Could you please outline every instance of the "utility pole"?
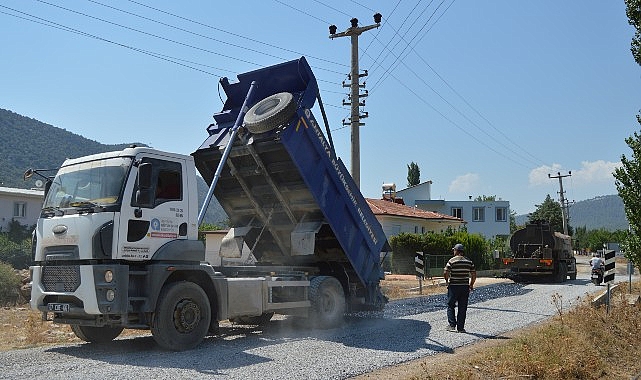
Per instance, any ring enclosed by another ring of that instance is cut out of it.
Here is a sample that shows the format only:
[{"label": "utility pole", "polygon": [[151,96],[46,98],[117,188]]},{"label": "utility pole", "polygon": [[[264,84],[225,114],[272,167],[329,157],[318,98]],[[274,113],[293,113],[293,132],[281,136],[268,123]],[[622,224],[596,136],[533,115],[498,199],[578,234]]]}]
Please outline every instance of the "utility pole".
[{"label": "utility pole", "polygon": [[[359,127],[363,125],[359,119],[368,117],[367,113],[361,115],[358,107],[366,104],[359,99],[367,96],[367,91],[363,94],[360,93],[360,88],[366,85],[359,82],[360,77],[367,76],[367,71],[361,75],[359,71],[358,37],[365,31],[379,27],[382,17],[381,13],[375,13],[374,18],[375,24],[361,27],[358,27],[358,19],[353,17],[350,21],[351,27],[342,33],[337,33],[337,25],[329,25],[330,39],[347,36],[351,36],[351,69],[349,77],[350,84],[343,83],[343,87],[350,87],[349,102],[343,101],[343,105],[351,105],[350,121],[351,129],[351,174],[358,188],[360,188],[360,144]],[[343,125],[348,125],[344,121]]]},{"label": "utility pole", "polygon": [[566,200],[565,200],[563,187],[562,178],[571,176],[571,171],[569,171],[567,175],[561,175],[560,172],[557,172],[557,176],[551,176],[549,173],[548,176],[550,178],[558,178],[559,182],[560,190],[559,195],[560,193],[560,200],[562,213],[563,233],[568,236],[568,228],[569,218],[568,205]]}]

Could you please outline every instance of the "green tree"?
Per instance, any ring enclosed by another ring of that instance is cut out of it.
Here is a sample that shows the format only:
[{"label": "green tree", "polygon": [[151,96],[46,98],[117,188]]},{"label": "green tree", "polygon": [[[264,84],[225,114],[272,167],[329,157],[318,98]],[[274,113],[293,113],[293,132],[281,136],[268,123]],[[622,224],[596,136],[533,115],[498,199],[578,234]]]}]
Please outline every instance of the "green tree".
[{"label": "green tree", "polygon": [[524,226],[521,226],[517,225],[516,220],[516,213],[515,211],[511,211],[510,214],[509,223],[510,221],[510,234],[514,233],[514,232]]},{"label": "green tree", "polygon": [[[624,140],[632,151],[631,159],[622,154],[621,159],[622,166],[614,170],[615,183],[619,194],[623,201],[625,212],[630,226],[627,237],[622,245],[625,255],[637,268],[641,268],[641,206],[641,154],[641,136],[636,132]],[[624,0],[626,5],[626,14],[630,23],[636,30],[631,43],[631,52],[637,64],[641,65],[641,0]],[[641,126],[641,113],[635,117]]]},{"label": "green tree", "polygon": [[409,187],[417,185],[420,183],[420,169],[419,167],[416,163],[412,162],[408,165],[407,166],[408,170],[407,181],[407,186]]},{"label": "green tree", "polygon": [[474,201],[481,202],[489,202],[496,201],[496,195],[480,195],[482,196],[477,196],[474,200]]},{"label": "green tree", "polygon": [[559,203],[551,198],[552,197],[548,194],[543,202],[539,205],[535,205],[536,209],[533,213],[529,214],[528,221],[533,222],[537,220],[543,220],[548,222],[554,231],[563,233],[563,220],[561,207]]},{"label": "green tree", "polygon": [[[629,159],[624,153],[621,157],[621,166],[615,169],[614,174],[616,187],[624,205],[626,216],[630,226],[630,231],[625,243],[623,244],[626,257],[633,262],[635,266],[641,268],[641,159],[641,134],[634,132],[632,136],[627,137],[625,141],[632,151],[632,155]],[[641,126],[641,113],[636,119]]]},{"label": "green tree", "polygon": [[641,66],[641,0],[624,0],[626,5],[626,14],[629,20],[629,24],[633,26],[636,30],[631,42],[631,51],[634,58],[637,63]]}]

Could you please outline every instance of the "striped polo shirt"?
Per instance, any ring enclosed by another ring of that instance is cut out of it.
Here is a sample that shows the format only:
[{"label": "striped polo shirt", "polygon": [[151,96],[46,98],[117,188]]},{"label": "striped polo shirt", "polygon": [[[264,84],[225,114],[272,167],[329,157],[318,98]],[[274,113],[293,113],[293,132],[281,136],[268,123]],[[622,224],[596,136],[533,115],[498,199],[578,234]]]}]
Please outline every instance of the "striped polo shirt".
[{"label": "striped polo shirt", "polygon": [[470,277],[471,272],[475,272],[475,266],[473,262],[464,256],[460,255],[456,255],[449,260],[448,261],[444,269],[450,273],[450,277],[449,281],[451,285],[468,285]]}]

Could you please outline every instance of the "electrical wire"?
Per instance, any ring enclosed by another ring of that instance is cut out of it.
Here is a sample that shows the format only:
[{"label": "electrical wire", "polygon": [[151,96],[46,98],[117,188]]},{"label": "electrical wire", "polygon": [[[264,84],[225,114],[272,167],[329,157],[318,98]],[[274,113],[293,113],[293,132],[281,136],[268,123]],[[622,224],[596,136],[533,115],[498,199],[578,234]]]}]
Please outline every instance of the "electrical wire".
[{"label": "electrical wire", "polygon": [[[275,49],[279,49],[286,52],[293,53],[297,55],[304,56],[328,63],[349,68],[349,65],[313,55],[303,53],[265,42],[236,33],[219,28],[182,16],[154,7],[135,0],[127,0],[130,2],[155,11],[164,14],[201,26],[236,37],[240,38]],[[282,1],[281,4],[286,5]],[[297,9],[296,10],[303,12]]]},{"label": "electrical wire", "polygon": [[[222,77],[221,75],[180,62],[191,62],[189,61],[158,53],[111,40],[92,34],[85,32],[48,20],[0,4],[0,7],[18,13],[16,14],[0,11],[0,13],[31,22],[42,25],[76,34],[101,41],[125,48],[134,51],[176,64],[208,75]],[[206,67],[206,65],[198,64],[196,65]],[[28,17],[19,16],[21,14]]]}]

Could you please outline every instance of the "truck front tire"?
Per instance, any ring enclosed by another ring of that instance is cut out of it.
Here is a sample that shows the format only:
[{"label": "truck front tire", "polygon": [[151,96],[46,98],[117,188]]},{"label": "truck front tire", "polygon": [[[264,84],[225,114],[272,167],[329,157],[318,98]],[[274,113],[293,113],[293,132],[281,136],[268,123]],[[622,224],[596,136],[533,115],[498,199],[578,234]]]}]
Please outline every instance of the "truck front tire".
[{"label": "truck front tire", "polygon": [[207,334],[210,327],[211,315],[211,310],[208,297],[201,287],[194,283],[185,281],[166,284],[161,291],[153,318],[151,329],[153,337],[160,346],[168,350],[179,351],[191,349],[198,345]]},{"label": "truck front tire", "polygon": [[244,124],[249,132],[256,134],[269,131],[287,122],[292,116],[296,110],[298,104],[294,101],[292,93],[286,92],[282,92],[270,96],[260,101],[248,110],[244,118]]},{"label": "truck front tire", "polygon": [[336,278],[328,276],[319,276],[312,279],[310,283],[309,295],[311,304],[310,321],[314,327],[325,328],[337,327],[342,323],[346,309],[345,295],[341,284]]},{"label": "truck front tire", "polygon": [[113,327],[109,326],[97,327],[93,326],[71,325],[71,329],[78,338],[84,341],[92,343],[107,343],[111,341],[120,335],[124,328],[122,327]]}]

